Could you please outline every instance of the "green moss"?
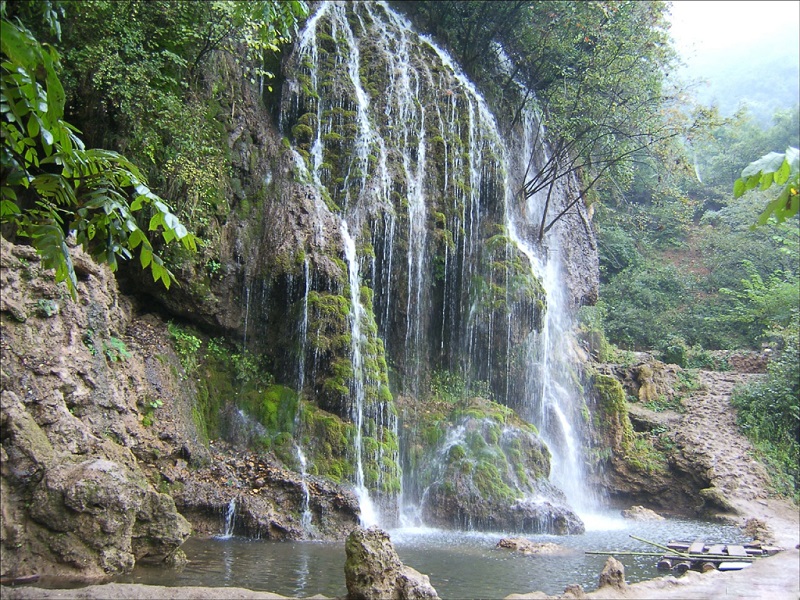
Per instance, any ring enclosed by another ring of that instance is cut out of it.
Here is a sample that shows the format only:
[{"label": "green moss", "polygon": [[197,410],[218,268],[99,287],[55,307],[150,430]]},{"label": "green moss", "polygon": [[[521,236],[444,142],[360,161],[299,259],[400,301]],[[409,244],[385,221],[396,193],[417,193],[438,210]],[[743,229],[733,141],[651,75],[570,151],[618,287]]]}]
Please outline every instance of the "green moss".
[{"label": "green moss", "polygon": [[619,414],[627,414],[627,406],[624,389],[619,381],[613,377],[601,374],[597,374],[594,378],[594,389],[596,393],[598,401],[598,405],[605,413],[610,415]]},{"label": "green moss", "polygon": [[597,400],[597,411],[594,417],[594,424],[595,428],[609,445],[618,453],[627,454],[632,451],[635,437],[632,424],[628,415],[628,404],[625,398],[625,392],[621,383],[614,378],[607,375],[595,374],[593,384],[594,395]]},{"label": "green moss", "polygon": [[307,125],[301,124],[296,124],[292,129],[292,134],[296,142],[303,144],[309,143],[313,139],[314,133],[313,129]]},{"label": "green moss", "polygon": [[649,475],[657,473],[665,473],[668,469],[668,461],[665,455],[654,447],[649,436],[645,435],[636,435],[634,442],[625,457],[626,462],[634,469]]},{"label": "green moss", "polygon": [[467,457],[465,449],[461,445],[455,444],[457,445],[452,446],[448,452],[447,461],[448,463],[452,463],[463,459]]},{"label": "green moss", "polygon": [[508,501],[513,500],[514,496],[514,492],[503,480],[497,467],[489,462],[480,462],[475,466],[472,478],[473,481],[483,497],[491,499],[498,499]]}]

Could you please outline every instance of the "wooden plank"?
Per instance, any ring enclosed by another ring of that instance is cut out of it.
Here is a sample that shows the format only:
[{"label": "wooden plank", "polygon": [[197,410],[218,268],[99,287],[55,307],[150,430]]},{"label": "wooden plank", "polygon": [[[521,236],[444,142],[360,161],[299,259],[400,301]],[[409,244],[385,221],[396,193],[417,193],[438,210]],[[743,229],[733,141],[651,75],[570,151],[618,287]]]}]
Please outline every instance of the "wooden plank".
[{"label": "wooden plank", "polygon": [[725,544],[715,544],[711,546],[710,546],[707,552],[710,554],[714,554],[721,555],[723,554],[725,548]]},{"label": "wooden plank", "polygon": [[739,570],[750,567],[752,563],[746,562],[730,561],[725,562],[721,562],[718,566],[718,570],[721,571]]},{"label": "wooden plank", "polygon": [[746,557],[747,553],[745,549],[742,545],[728,545],[727,548],[728,555],[734,557]]},{"label": "wooden plank", "polygon": [[687,542],[682,542],[671,541],[666,545],[670,549],[676,550],[684,552],[689,548],[691,544]]},{"label": "wooden plank", "polygon": [[697,540],[689,546],[687,553],[690,554],[702,554],[705,547],[705,542],[701,540]]}]

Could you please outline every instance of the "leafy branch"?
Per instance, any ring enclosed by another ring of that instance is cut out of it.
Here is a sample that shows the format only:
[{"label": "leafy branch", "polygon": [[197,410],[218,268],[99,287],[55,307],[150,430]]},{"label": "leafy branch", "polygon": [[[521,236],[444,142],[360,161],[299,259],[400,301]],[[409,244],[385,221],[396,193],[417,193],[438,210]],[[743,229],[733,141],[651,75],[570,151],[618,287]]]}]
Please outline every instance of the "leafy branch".
[{"label": "leafy branch", "polygon": [[757,187],[762,190],[766,190],[774,185],[783,186],[778,196],[769,203],[758,219],[758,224],[763,225],[769,220],[770,216],[774,214],[779,224],[797,214],[800,203],[800,152],[799,148],[789,147],[784,154],[772,152],[749,164],[742,172],[740,178],[735,181],[733,190],[735,198],[741,197],[744,193]]},{"label": "leafy branch", "polygon": [[57,74],[59,55],[53,46],[40,43],[29,30],[6,19],[4,13],[0,22],[0,35],[3,60],[0,66],[0,115],[2,185],[0,189],[0,223],[13,225],[17,236],[30,239],[32,245],[42,257],[44,266],[55,270],[56,282],[64,281],[75,298],[77,281],[67,242],[70,235],[96,260],[116,271],[119,258],[130,259],[137,249],[142,268],[150,268],[154,281],[161,281],[168,289],[174,277],[154,250],[153,245],[135,217],[149,218],[147,231],[160,233],[165,243],[178,241],[189,250],[196,251],[196,238],[183,226],[164,201],[150,190],[137,167],[116,152],[98,149],[86,149],[77,129],[64,120],[65,92]]}]

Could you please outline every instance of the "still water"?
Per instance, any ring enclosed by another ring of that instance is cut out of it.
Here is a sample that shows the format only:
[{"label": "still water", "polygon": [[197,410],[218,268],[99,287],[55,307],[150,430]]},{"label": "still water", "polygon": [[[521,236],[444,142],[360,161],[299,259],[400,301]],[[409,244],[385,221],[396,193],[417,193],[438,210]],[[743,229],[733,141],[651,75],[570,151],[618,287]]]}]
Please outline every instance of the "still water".
[{"label": "still water", "polygon": [[[515,537],[511,534],[445,531],[426,528],[391,529],[390,536],[403,563],[427,574],[440,597],[447,599],[502,598],[508,594],[541,591],[551,594],[562,593],[566,585],[579,582],[587,592],[596,588],[599,575],[607,556],[584,554],[584,550],[616,550],[658,552],[658,549],[631,538],[630,534],[662,544],[672,540],[719,542],[743,542],[747,540],[736,526],[699,521],[673,519],[656,522],[634,522],[611,516],[584,517],[588,532],[577,536],[524,536],[532,541],[557,543],[571,550],[564,556],[528,556],[495,547],[501,537]],[[141,567],[128,576],[117,578],[118,582],[176,586],[232,586],[267,591],[294,597],[307,597],[318,593],[332,597],[346,595],[344,572],[345,551],[342,543],[301,542],[280,542],[232,537],[227,539],[189,539],[183,547],[190,562],[181,572]],[[618,556],[626,569],[626,580],[631,583],[664,575],[655,568],[656,556]]]}]

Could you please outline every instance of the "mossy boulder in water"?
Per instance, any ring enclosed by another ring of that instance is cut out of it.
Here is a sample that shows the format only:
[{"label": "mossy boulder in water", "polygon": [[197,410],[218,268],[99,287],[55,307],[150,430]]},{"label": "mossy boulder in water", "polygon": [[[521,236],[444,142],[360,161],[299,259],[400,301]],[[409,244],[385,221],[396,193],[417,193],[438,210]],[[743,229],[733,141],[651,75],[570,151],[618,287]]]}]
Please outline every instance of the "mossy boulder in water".
[{"label": "mossy boulder in water", "polygon": [[550,453],[539,437],[534,427],[522,420],[510,408],[479,398],[474,398],[452,412],[438,444],[429,448],[427,456],[421,460],[420,476],[425,484],[421,497],[422,514],[425,522],[434,526],[560,534],[583,533],[584,526],[580,519],[570,508],[562,492],[549,483]]}]

